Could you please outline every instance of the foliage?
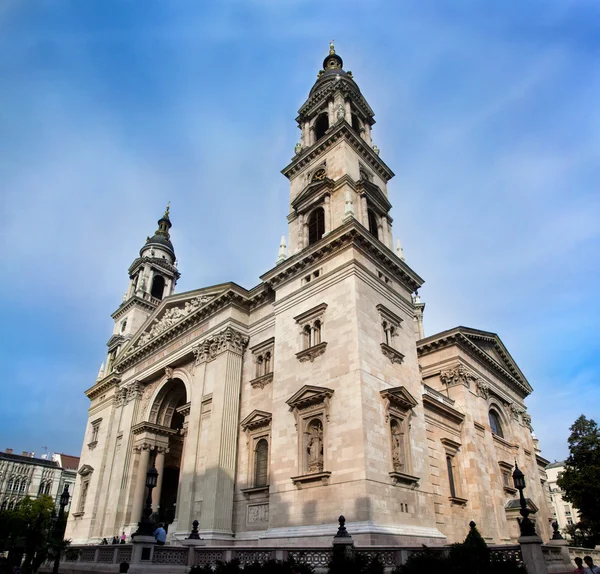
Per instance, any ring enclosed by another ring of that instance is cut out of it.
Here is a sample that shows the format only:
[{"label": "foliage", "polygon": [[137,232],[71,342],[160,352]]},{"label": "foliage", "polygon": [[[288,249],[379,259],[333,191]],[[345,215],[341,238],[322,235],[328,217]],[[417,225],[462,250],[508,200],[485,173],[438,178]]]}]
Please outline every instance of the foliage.
[{"label": "foliage", "polygon": [[464,542],[455,544],[450,547],[448,552],[442,552],[424,547],[422,551],[411,554],[406,563],[395,570],[395,574],[419,574],[423,572],[441,572],[453,574],[511,574],[524,573],[524,568],[513,561],[508,561],[491,554],[487,545],[477,530],[475,523],[471,522],[470,530]]},{"label": "foliage", "polygon": [[332,559],[329,564],[329,574],[384,574],[384,569],[383,565],[377,554],[370,558],[363,554],[352,551],[347,552],[343,545],[336,545],[333,550]]},{"label": "foliage", "polygon": [[582,523],[582,530],[586,533],[583,537],[592,547],[600,542],[600,430],[596,422],[581,415],[570,428],[571,433],[568,439],[570,454],[565,463],[565,470],[557,481],[558,486],[564,491],[563,499],[571,503],[579,510]]},{"label": "foliage", "polygon": [[567,535],[571,540],[571,545],[576,547],[591,548],[595,548],[597,537],[595,534],[594,529],[589,523],[584,520],[582,520],[574,524],[569,525],[565,528]]}]

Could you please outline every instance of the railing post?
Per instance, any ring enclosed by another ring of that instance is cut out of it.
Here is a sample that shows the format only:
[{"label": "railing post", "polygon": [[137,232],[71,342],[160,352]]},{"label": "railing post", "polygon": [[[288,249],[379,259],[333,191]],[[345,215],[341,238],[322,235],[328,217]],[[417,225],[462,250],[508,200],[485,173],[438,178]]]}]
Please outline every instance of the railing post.
[{"label": "railing post", "polygon": [[521,549],[521,551],[527,574],[548,574],[548,571],[542,549],[542,541],[540,537],[536,535],[531,536],[522,536],[518,539]]},{"label": "railing post", "polygon": [[94,563],[97,563],[98,561],[99,548],[98,547],[95,549],[94,556]]}]

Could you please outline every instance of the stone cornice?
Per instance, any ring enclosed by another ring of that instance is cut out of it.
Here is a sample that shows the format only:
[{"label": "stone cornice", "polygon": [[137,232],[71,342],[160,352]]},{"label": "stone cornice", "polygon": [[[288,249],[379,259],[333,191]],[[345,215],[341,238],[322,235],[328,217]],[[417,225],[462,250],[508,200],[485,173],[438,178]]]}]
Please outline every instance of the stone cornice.
[{"label": "stone cornice", "polygon": [[436,412],[443,417],[448,419],[459,426],[464,421],[465,415],[452,407],[438,400],[429,394],[422,394],[423,405],[430,410]]},{"label": "stone cornice", "polygon": [[333,96],[336,92],[340,92],[346,97],[350,97],[357,105],[371,125],[376,122],[373,120],[374,113],[364,97],[361,93],[356,83],[347,76],[340,75],[339,80],[334,82],[328,81],[312,93],[298,111],[298,116],[295,121],[301,122],[307,116],[312,115],[315,111],[324,101]]},{"label": "stone cornice", "polygon": [[118,386],[121,380],[121,378],[113,374],[111,374],[106,377],[98,381],[91,387],[85,391],[85,395],[91,400],[93,400],[102,394],[113,388]]},{"label": "stone cornice", "polygon": [[291,206],[296,212],[300,212],[307,207],[312,204],[311,199],[316,196],[328,193],[334,188],[334,181],[328,177],[323,180],[318,182],[311,182],[302,190],[292,202]]},{"label": "stone cornice", "polygon": [[115,320],[119,319],[122,316],[128,311],[135,306],[139,306],[144,310],[150,313],[154,311],[157,308],[158,304],[141,298],[136,295],[123,302],[119,307],[111,316]]},{"label": "stone cornice", "polygon": [[342,120],[327,132],[326,135],[293,159],[291,163],[283,169],[281,173],[290,179],[296,174],[329,148],[338,143],[339,140],[344,139],[348,142],[363,160],[386,182],[390,180],[394,175],[392,171],[366,142],[362,140],[345,120]]},{"label": "stone cornice", "polygon": [[351,244],[359,248],[365,253],[375,259],[377,263],[390,273],[412,293],[423,285],[423,280],[404,262],[397,257],[394,253],[375,238],[355,218],[335,229],[319,241],[287,259],[260,277],[269,287],[274,288],[280,283],[301,273],[304,268],[315,263],[333,252]]},{"label": "stone cornice", "polygon": [[366,180],[361,180],[356,183],[357,192],[366,194],[372,202],[379,210],[383,214],[387,214],[392,207],[392,206],[388,199],[380,188],[375,184]]},{"label": "stone cornice", "polygon": [[170,263],[165,259],[162,258],[150,257],[145,256],[136,258],[129,268],[128,272],[131,276],[137,267],[143,264],[152,264],[162,268],[168,272],[171,276],[176,277],[174,278],[179,280],[180,274],[176,266]]},{"label": "stone cornice", "polygon": [[[418,342],[417,351],[418,357],[423,356],[449,346],[456,345],[482,361],[486,365],[494,371],[516,391],[520,395],[524,397],[528,396],[533,390],[521,373],[517,372],[517,369],[512,368],[513,374],[506,369],[505,366],[501,365],[491,356],[475,344],[469,337],[474,337],[491,342],[497,343],[497,336],[472,334],[469,329],[468,335],[462,332],[462,326],[458,328],[425,338]],[[495,345],[496,350],[500,345]]]},{"label": "stone cornice", "polygon": [[380,345],[383,355],[387,357],[391,362],[391,363],[402,364],[404,359],[404,355],[400,352],[385,343],[380,343]]},{"label": "stone cornice", "polygon": [[172,436],[178,434],[177,430],[162,426],[154,423],[146,422],[140,422],[132,427],[131,431],[133,435],[138,435],[144,432],[162,436]]}]

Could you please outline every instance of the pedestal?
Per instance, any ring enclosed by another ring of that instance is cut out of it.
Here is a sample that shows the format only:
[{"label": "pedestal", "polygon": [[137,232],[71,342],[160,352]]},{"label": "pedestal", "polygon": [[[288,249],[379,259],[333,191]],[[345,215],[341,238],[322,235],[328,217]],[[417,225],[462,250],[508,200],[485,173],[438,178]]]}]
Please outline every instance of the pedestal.
[{"label": "pedestal", "polygon": [[151,564],[154,545],[156,544],[156,540],[154,536],[136,535],[133,539],[132,544],[133,546],[131,564]]},{"label": "pedestal", "polygon": [[542,550],[542,540],[539,536],[535,535],[533,536],[522,536],[517,540],[521,547],[521,551],[527,574],[548,574],[547,568]]},{"label": "pedestal", "polygon": [[573,569],[570,556],[569,549],[569,541],[564,539],[552,539],[546,544],[549,546],[556,546],[560,547],[564,565],[565,565],[565,570],[569,570]]}]

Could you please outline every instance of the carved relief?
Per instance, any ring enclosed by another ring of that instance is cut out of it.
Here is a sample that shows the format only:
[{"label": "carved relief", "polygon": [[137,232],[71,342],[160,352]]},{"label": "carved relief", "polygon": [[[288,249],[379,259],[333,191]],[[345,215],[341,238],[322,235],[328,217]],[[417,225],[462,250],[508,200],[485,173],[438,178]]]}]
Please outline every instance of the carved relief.
[{"label": "carved relief", "polygon": [[215,297],[200,296],[186,302],[182,307],[174,307],[167,309],[160,319],[156,319],[152,324],[149,330],[143,333],[134,346],[133,344],[128,351],[129,354],[138,349],[183,319],[202,306],[211,301]]},{"label": "carved relief", "polygon": [[450,387],[458,385],[463,385],[468,388],[470,388],[471,383],[475,383],[478,381],[478,377],[467,371],[462,365],[458,365],[458,366],[440,373],[440,378],[442,383],[447,386]]},{"label": "carved relief", "polygon": [[509,407],[510,413],[513,420],[519,421],[521,417],[525,412],[525,410],[519,407],[514,403],[511,403]]},{"label": "carved relief", "polygon": [[226,329],[208,338],[192,349],[195,357],[195,365],[203,362],[213,360],[220,354],[226,351],[231,351],[242,355],[248,343],[249,338],[231,327],[227,327]]},{"label": "carved relief", "polygon": [[477,379],[475,383],[478,396],[479,396],[485,399],[489,399],[490,391],[489,386],[480,379]]},{"label": "carved relief", "polygon": [[307,460],[307,469],[309,473],[322,472],[323,470],[323,427],[321,421],[315,418],[309,425],[306,433],[307,437],[306,448],[308,457]]},{"label": "carved relief", "polygon": [[259,505],[249,505],[248,507],[247,522],[250,523],[264,522],[268,522],[269,518],[269,504],[261,504]]},{"label": "carved relief", "polygon": [[533,432],[532,422],[532,418],[531,417],[528,413],[524,412],[522,416],[523,424],[528,427],[531,432]]}]

